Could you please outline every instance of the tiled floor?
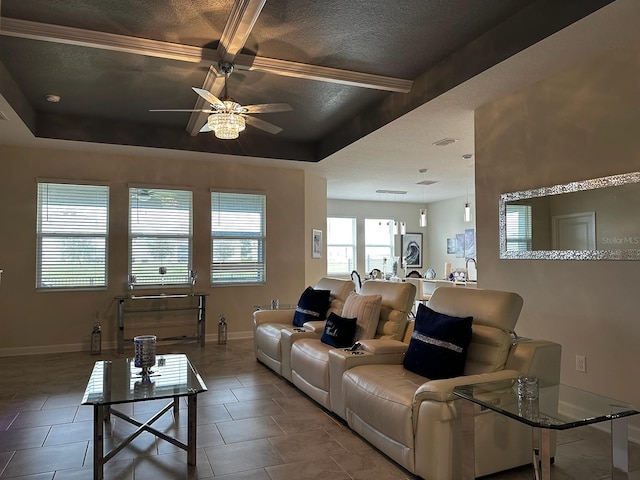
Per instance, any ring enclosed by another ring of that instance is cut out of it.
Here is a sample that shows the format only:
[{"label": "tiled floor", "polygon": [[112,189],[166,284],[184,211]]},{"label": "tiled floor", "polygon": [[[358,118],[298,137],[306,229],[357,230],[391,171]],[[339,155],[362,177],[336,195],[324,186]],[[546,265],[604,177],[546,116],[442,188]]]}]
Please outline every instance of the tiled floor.
[{"label": "tiled floor", "polygon": [[[193,344],[158,345],[159,353],[186,352],[203,377],[210,391],[198,396],[198,461],[195,470],[186,467],[186,452],[145,432],[106,464],[105,480],[222,479],[267,480],[342,479],[400,480],[416,478],[392,462],[352,432],[337,418],[325,412],[291,386],[254,360],[251,340],[234,340],[223,346],[211,344],[202,349]],[[117,354],[110,350],[99,357],[78,353],[0,358],[0,479],[46,480],[92,479],[92,407],[79,405],[94,362],[99,358],[117,358]],[[608,436],[591,428],[583,428],[561,434],[552,478],[591,480],[609,478]],[[176,422],[169,413],[154,424],[186,441],[186,408],[182,408]],[[166,402],[149,401],[120,407],[146,421]],[[132,432],[134,427],[113,416],[110,428],[106,429],[107,444]],[[530,468],[522,468],[489,477],[494,480],[531,479]],[[640,466],[640,450],[634,446],[631,459],[634,467]]]}]

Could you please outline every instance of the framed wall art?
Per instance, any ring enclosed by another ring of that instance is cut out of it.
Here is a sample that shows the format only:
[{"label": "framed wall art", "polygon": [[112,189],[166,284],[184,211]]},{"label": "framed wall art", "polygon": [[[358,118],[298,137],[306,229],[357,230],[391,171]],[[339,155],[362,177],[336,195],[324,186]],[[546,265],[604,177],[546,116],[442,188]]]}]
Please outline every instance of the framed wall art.
[{"label": "framed wall art", "polygon": [[402,251],[402,257],[406,258],[406,264],[408,268],[414,267],[415,268],[422,268],[422,233],[408,233],[402,236],[402,241],[401,245]]}]

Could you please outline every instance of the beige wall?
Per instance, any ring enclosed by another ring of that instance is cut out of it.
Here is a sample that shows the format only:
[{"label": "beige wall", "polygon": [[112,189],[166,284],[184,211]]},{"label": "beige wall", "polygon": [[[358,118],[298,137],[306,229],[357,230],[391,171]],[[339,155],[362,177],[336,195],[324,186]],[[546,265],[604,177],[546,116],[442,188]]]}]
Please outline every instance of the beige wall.
[{"label": "beige wall", "polygon": [[[640,49],[610,53],[606,56],[542,82],[523,92],[507,96],[476,111],[476,189],[479,261],[483,287],[518,291],[524,298],[524,308],[516,330],[520,335],[550,339],[563,344],[562,382],[640,405],[640,384],[637,380],[640,361],[640,301],[640,261],[580,261],[500,260],[498,245],[498,198],[503,193],[640,170]],[[587,355],[587,373],[577,373],[575,367],[575,355]],[[634,236],[640,233],[640,215],[632,228]]]},{"label": "beige wall", "polygon": [[[277,298],[286,303],[295,302],[309,275],[315,277],[314,282],[325,273],[321,265],[308,268],[306,215],[308,207],[306,191],[311,190],[318,205],[326,204],[326,180],[295,169],[248,167],[229,162],[160,159],[147,156],[117,156],[71,151],[0,147],[0,268],[4,269],[0,293],[0,354],[14,354],[43,351],[88,348],[89,334],[97,312],[103,326],[105,347],[115,339],[115,296],[124,294],[127,279],[128,183],[156,186],[180,186],[193,190],[194,239],[193,264],[199,275],[196,290],[208,293],[207,331],[209,338],[215,339],[218,316],[224,313],[228,318],[230,336],[247,334],[252,330],[251,317],[253,306]],[[109,287],[102,291],[56,292],[35,292],[36,218],[36,178],[107,181],[110,187],[110,232],[108,257]],[[212,187],[236,189],[263,190],[267,196],[267,284],[260,286],[209,287],[210,241],[210,191]],[[317,216],[326,216],[325,207],[318,210]]]}]

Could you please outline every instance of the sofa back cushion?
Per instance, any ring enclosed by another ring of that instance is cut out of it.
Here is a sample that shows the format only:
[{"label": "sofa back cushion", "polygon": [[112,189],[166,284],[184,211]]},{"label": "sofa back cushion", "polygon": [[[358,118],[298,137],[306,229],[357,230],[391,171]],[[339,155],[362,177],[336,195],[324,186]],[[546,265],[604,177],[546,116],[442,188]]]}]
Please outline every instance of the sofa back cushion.
[{"label": "sofa back cushion", "polygon": [[326,290],[330,290],[330,304],[326,314],[328,318],[330,313],[334,313],[338,315],[342,315],[344,304],[349,294],[355,290],[355,285],[353,281],[349,280],[345,280],[328,277],[324,277],[319,280],[315,286],[316,289]]},{"label": "sofa back cushion", "polygon": [[361,290],[361,294],[366,295],[381,295],[381,305],[380,316],[375,334],[375,338],[403,340],[408,320],[408,316],[412,309],[415,299],[416,293],[416,289],[415,285],[405,282],[391,282],[370,280],[363,283]]},{"label": "sofa back cushion", "polygon": [[430,308],[438,312],[453,316],[464,317],[469,316],[473,317],[472,336],[468,350],[464,374],[486,373],[502,370],[505,365],[512,342],[510,334],[514,329],[523,304],[522,296],[512,292],[456,287],[440,287],[434,291],[428,304]]}]

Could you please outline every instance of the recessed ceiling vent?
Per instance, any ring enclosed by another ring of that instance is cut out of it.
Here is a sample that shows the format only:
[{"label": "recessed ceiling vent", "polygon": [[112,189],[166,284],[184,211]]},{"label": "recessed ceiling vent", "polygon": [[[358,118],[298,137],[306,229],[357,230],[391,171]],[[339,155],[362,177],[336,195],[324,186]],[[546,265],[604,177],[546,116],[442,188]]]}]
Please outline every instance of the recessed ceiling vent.
[{"label": "recessed ceiling vent", "polygon": [[425,180],[415,183],[418,185],[423,185],[427,186],[428,185],[432,185],[436,183],[438,183],[438,181],[434,180]]},{"label": "recessed ceiling vent", "polygon": [[393,190],[380,189],[375,191],[377,192],[375,193],[382,194],[389,194],[402,195],[407,194],[407,191]]},{"label": "recessed ceiling vent", "polygon": [[454,143],[458,141],[458,139],[452,138],[444,138],[442,139],[437,141],[432,144],[435,146],[439,146],[441,147],[449,145]]}]

